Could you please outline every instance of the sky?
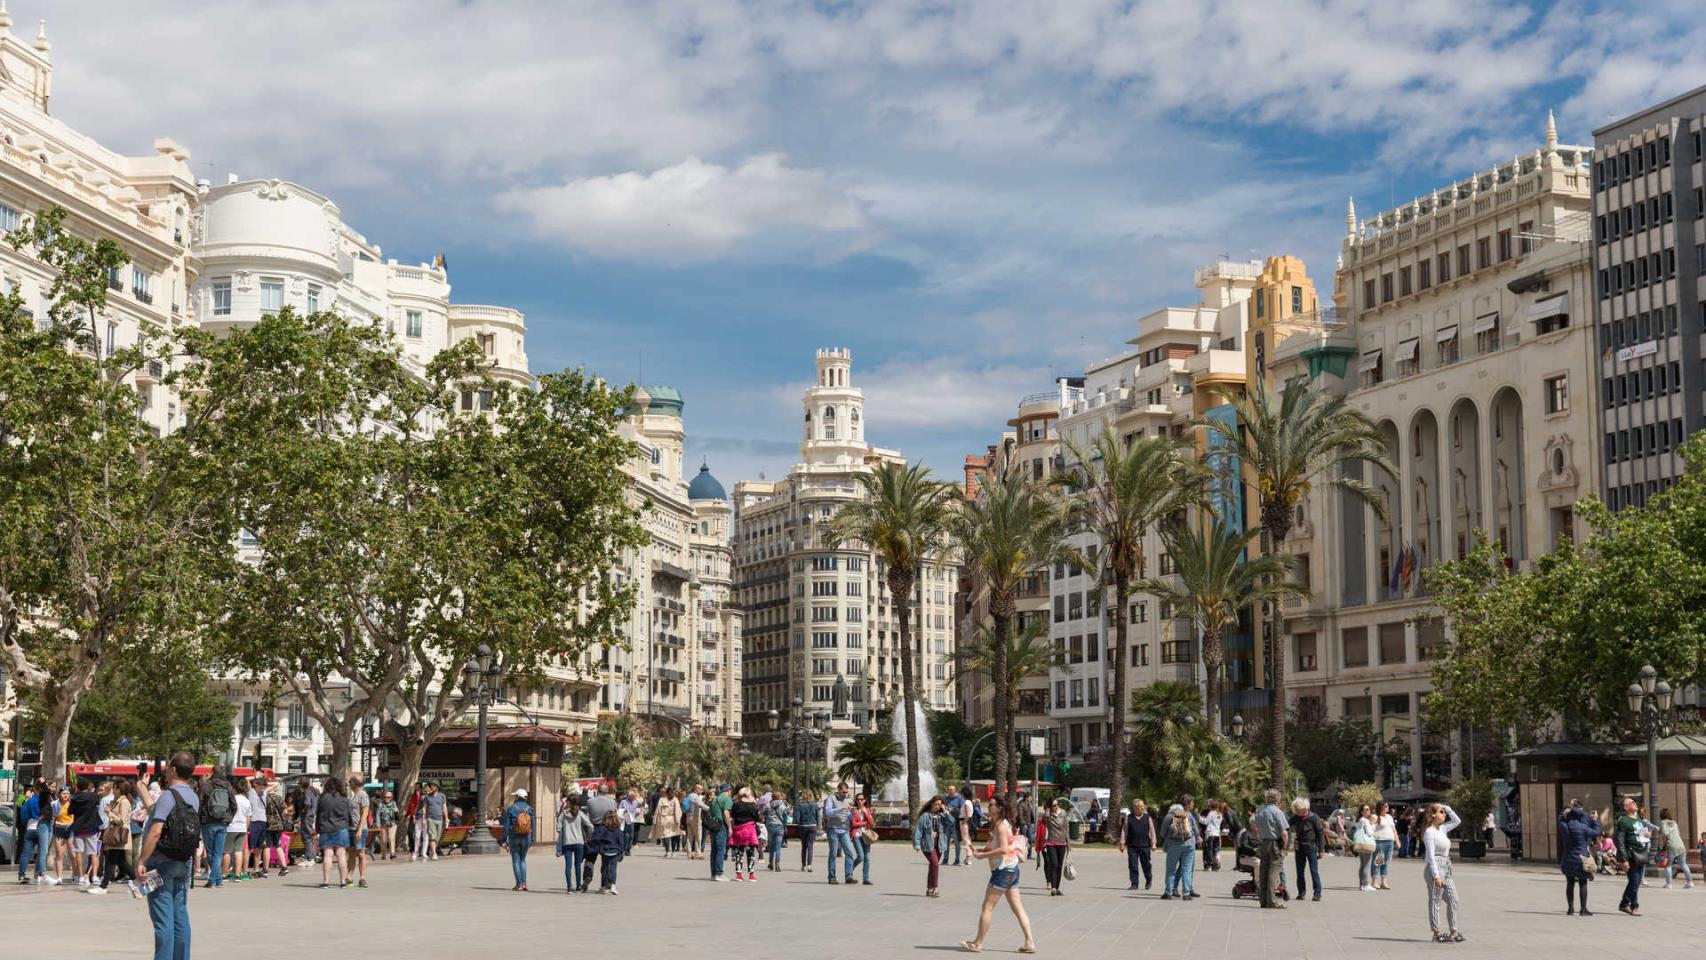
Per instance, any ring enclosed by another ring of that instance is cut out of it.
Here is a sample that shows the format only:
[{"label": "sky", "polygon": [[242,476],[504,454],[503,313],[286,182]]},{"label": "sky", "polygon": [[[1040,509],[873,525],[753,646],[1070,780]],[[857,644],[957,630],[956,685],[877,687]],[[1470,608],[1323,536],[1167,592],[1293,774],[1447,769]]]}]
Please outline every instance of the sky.
[{"label": "sky", "polygon": [[584,366],[614,381],[672,384],[684,394],[689,463],[705,458],[722,482],[783,475],[798,458],[799,403],[818,347],[851,347],[871,439],[956,479],[963,455],[995,441],[1020,399],[1123,349],[1145,313],[1196,302],[1191,271],[1216,259],[1298,255],[1327,290],[1350,196],[1364,218],[1540,146],[1549,108],[1565,144],[1591,145],[1593,128],[1706,82],[1706,26],[1695,0],[1610,3],[1471,0],[984,0],[609,0],[345,0],[317,2],[10,0],[16,31],[30,35],[43,17],[53,46],[53,113],[114,149],[144,155],[161,135],[188,146],[198,179],[281,177],[333,197],[349,223],[403,263],[446,256],[455,302],[508,304],[525,312],[534,372]]}]

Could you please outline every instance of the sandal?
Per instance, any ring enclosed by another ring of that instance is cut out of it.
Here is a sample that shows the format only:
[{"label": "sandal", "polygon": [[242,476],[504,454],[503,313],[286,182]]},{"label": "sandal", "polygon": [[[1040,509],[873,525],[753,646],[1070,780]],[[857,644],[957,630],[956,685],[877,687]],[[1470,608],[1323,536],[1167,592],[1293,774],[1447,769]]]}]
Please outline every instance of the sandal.
[{"label": "sandal", "polygon": [[1453,931],[1450,935],[1449,939],[1453,942],[1464,942],[1465,938],[1461,932]]},{"label": "sandal", "polygon": [[1450,936],[1446,934],[1434,933],[1432,936],[1432,941],[1436,943],[1447,943],[1451,942]]},{"label": "sandal", "polygon": [[961,947],[968,952],[981,953],[982,947],[969,940],[962,940],[960,943]]}]

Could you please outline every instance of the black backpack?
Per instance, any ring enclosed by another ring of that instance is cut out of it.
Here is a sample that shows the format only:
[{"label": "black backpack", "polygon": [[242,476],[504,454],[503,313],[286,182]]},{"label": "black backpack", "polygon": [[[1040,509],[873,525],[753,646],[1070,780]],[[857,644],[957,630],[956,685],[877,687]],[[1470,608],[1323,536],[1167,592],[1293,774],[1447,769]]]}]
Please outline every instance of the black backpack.
[{"label": "black backpack", "polygon": [[229,823],[234,817],[234,808],[230,785],[224,780],[212,780],[206,786],[206,799],[202,813],[202,822],[210,824],[217,823]]},{"label": "black backpack", "polygon": [[174,861],[187,861],[193,858],[201,841],[200,821],[193,793],[187,798],[176,785],[172,789],[175,803],[162,822],[162,829],[155,846],[155,852],[163,858]]}]

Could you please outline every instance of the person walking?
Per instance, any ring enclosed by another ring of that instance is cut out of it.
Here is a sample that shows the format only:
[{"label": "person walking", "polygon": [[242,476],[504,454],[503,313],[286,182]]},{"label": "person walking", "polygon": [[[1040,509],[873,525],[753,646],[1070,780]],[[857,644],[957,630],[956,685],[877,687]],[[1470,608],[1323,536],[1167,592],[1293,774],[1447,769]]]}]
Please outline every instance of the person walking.
[{"label": "person walking", "polygon": [[701,841],[703,828],[704,801],[703,786],[696,785],[681,799],[682,813],[682,830],[685,841],[686,855],[688,859],[699,859],[703,857]]},{"label": "person walking", "polygon": [[950,837],[956,829],[956,825],[941,796],[932,796],[916,814],[912,840],[913,848],[923,855],[927,864],[925,897],[934,898],[939,895],[939,878],[942,861],[948,850]]},{"label": "person walking", "polygon": [[108,824],[101,834],[102,864],[99,885],[88,890],[92,894],[105,894],[111,880],[118,877],[134,888],[135,875],[129,862],[130,817],[134,804],[135,787],[130,780],[120,778],[114,782],[112,788],[112,801],[108,809]]},{"label": "person walking", "polygon": [[375,823],[378,831],[379,845],[378,858],[396,860],[396,832],[399,816],[398,806],[390,789],[382,789],[373,809]]},{"label": "person walking", "polygon": [[990,866],[990,878],[983,897],[976,936],[959,944],[968,952],[980,953],[992,923],[995,904],[1005,898],[1024,936],[1024,940],[1017,952],[1031,954],[1037,951],[1029,919],[1023,906],[1019,886],[1021,866],[1026,857],[1027,842],[1015,833],[1008,819],[1005,802],[1001,797],[992,797],[989,806],[990,826],[988,839],[982,850],[972,849],[971,857],[988,861]]},{"label": "person walking", "polygon": [[1156,846],[1154,825],[1148,814],[1146,802],[1140,798],[1133,798],[1129,815],[1123,818],[1118,848],[1127,858],[1129,891],[1142,889],[1150,889],[1152,885],[1152,853]]},{"label": "person walking", "polygon": [[86,782],[79,785],[70,797],[69,810],[72,818],[70,847],[72,864],[76,882],[80,887],[89,887],[93,885],[97,864],[101,827],[98,796]]},{"label": "person walking", "polygon": [[518,788],[512,792],[512,801],[504,810],[501,818],[502,832],[500,847],[509,852],[514,880],[513,891],[523,892],[527,891],[527,876],[526,859],[532,840],[536,814],[528,799],[527,789]]},{"label": "person walking", "polygon": [[1070,849],[1069,818],[1067,811],[1067,802],[1060,797],[1054,797],[1047,806],[1041,820],[1043,835],[1041,842],[1046,886],[1050,897],[1063,895],[1061,888],[1065,861]]},{"label": "person walking", "polygon": [[1225,825],[1227,806],[1221,802],[1212,799],[1207,802],[1205,811],[1201,818],[1203,827],[1203,869],[1210,871],[1219,871],[1220,861]]},{"label": "person walking", "polygon": [[180,751],[172,755],[162,773],[164,790],[154,805],[144,832],[139,879],[144,886],[149,886],[148,907],[154,933],[154,960],[189,960],[192,932],[188,908],[188,891],[193,884],[192,865],[202,825],[199,810],[199,798],[189,783],[196,763],[189,753]]},{"label": "person walking", "polygon": [[767,870],[777,872],[781,871],[781,850],[792,811],[788,803],[788,796],[786,792],[776,791],[767,805],[762,810],[767,842]]},{"label": "person walking", "polygon": [[1672,885],[1672,877],[1679,869],[1685,878],[1685,889],[1692,889],[1693,885],[1692,873],[1688,863],[1688,851],[1679,827],[1668,808],[1661,808],[1658,827],[1668,859],[1664,869],[1664,888],[1669,889]]},{"label": "person walking", "polygon": [[598,858],[600,872],[600,894],[620,895],[616,887],[619,861],[624,858],[628,840],[627,831],[618,811],[613,810],[604,814],[603,818],[595,823],[587,844],[588,853]]},{"label": "person walking", "polygon": [[669,788],[663,788],[658,795],[657,801],[651,812],[652,822],[651,837],[662,845],[664,858],[679,857],[682,832],[682,802],[679,791]]},{"label": "person walking", "polygon": [[1428,885],[1429,899],[1429,918],[1435,942],[1461,942],[1465,939],[1458,927],[1459,902],[1452,875],[1450,831],[1460,825],[1460,819],[1447,804],[1433,803],[1425,808],[1424,817],[1425,829],[1421,854],[1424,861],[1423,876]]},{"label": "person walking", "polygon": [[824,822],[829,847],[828,854],[828,883],[837,884],[836,865],[838,856],[844,857],[845,882],[852,883],[854,870],[858,860],[850,834],[853,806],[849,794],[850,788],[845,780],[837,785],[835,793],[824,800],[823,809]]},{"label": "person walking", "polygon": [[801,792],[799,803],[795,809],[795,818],[799,833],[801,865],[802,872],[813,872],[815,844],[822,821],[822,806],[815,798],[815,794],[808,788]]},{"label": "person walking", "polygon": [[1301,902],[1312,886],[1314,891],[1312,901],[1319,901],[1323,893],[1319,871],[1319,859],[1326,846],[1326,831],[1324,822],[1311,810],[1307,799],[1300,797],[1293,800],[1289,826],[1294,854],[1295,867],[1299,878],[1297,882],[1297,899]]},{"label": "person walking", "polygon": [[1631,916],[1640,916],[1639,891],[1643,881],[1645,869],[1650,857],[1650,826],[1641,815],[1637,801],[1633,796],[1625,795],[1622,800],[1622,812],[1616,821],[1613,835],[1618,859],[1626,874],[1626,886],[1619,904],[1619,910]]},{"label": "person walking", "polygon": [[1363,892],[1371,892],[1375,890],[1373,879],[1374,858],[1377,851],[1377,845],[1374,839],[1374,832],[1378,824],[1373,815],[1373,808],[1367,804],[1360,805],[1355,819],[1352,824],[1352,850],[1359,858],[1359,889]]},{"label": "person walking", "polygon": [[315,817],[313,828],[321,854],[322,880],[320,889],[331,888],[329,880],[331,867],[335,861],[340,889],[348,887],[346,853],[351,841],[351,807],[343,779],[333,776],[326,779],[323,793],[315,806]]},{"label": "person walking", "polygon": [[1175,803],[1170,807],[1161,827],[1161,839],[1165,854],[1165,870],[1163,900],[1173,899],[1176,895],[1182,899],[1194,899],[1194,862],[1198,831],[1195,815],[1188,810],[1183,803]]},{"label": "person walking", "polygon": [[625,839],[624,854],[631,853],[633,845],[638,838],[639,828],[645,818],[645,803],[637,787],[630,787],[618,806],[620,819],[624,827]]},{"label": "person walking", "polygon": [[1593,848],[1602,831],[1598,820],[1582,807],[1579,800],[1572,799],[1570,805],[1558,818],[1559,847],[1559,867],[1566,880],[1567,915],[1577,915],[1577,889],[1580,893],[1580,915],[1593,916],[1588,907],[1588,888],[1596,870]]},{"label": "person walking", "polygon": [[1025,791],[1019,791],[1014,813],[1013,824],[1016,833],[1025,838],[1028,844],[1035,844],[1037,813],[1030,794]]},{"label": "person walking", "polygon": [[[972,787],[968,784],[961,789],[962,804],[954,812],[957,825],[955,844],[956,853],[963,851],[969,852],[972,848],[972,833],[977,810],[977,806]],[[963,866],[970,866],[973,860],[971,856],[957,857],[956,864]]]},{"label": "person walking", "polygon": [[1396,846],[1397,836],[1396,825],[1388,804],[1382,800],[1374,809],[1372,834],[1375,841],[1376,849],[1372,866],[1372,882],[1375,889],[1389,892],[1389,872]]},{"label": "person walking", "polygon": [[[858,854],[862,875],[862,885],[873,885],[870,875],[872,854],[877,837],[875,819],[869,796],[863,792],[855,797],[850,819],[850,837],[853,848]],[[851,883],[850,876],[846,882]]]},{"label": "person walking", "polygon": [[1270,788],[1263,793],[1264,804],[1255,814],[1253,821],[1258,847],[1258,891],[1261,908],[1283,909],[1285,905],[1279,901],[1277,894],[1284,852],[1290,841],[1289,823],[1279,806],[1281,795],[1278,790]]},{"label": "person walking", "polygon": [[429,783],[423,801],[425,815],[427,860],[436,860],[448,819],[448,801],[437,783]]},{"label": "person walking", "polygon": [[405,841],[410,849],[410,861],[414,862],[423,859],[426,846],[425,826],[424,785],[418,781],[404,805],[402,816],[404,825]]},{"label": "person walking", "polygon": [[944,806],[954,821],[954,830],[949,842],[950,853],[948,859],[943,862],[947,865],[956,866],[970,859],[969,852],[963,844],[958,827],[962,806],[967,802],[967,798],[962,796],[957,786],[950,785],[944,798]]},{"label": "person walking", "polygon": [[557,819],[557,855],[564,859],[566,893],[584,892],[586,888],[582,881],[581,873],[593,824],[582,810],[577,797],[570,797],[565,800]]},{"label": "person walking", "polygon": [[1394,818],[1397,841],[1396,857],[1400,859],[1411,858],[1414,846],[1413,839],[1414,835],[1413,828],[1414,817],[1413,812],[1409,807],[1402,807],[1395,811]]}]

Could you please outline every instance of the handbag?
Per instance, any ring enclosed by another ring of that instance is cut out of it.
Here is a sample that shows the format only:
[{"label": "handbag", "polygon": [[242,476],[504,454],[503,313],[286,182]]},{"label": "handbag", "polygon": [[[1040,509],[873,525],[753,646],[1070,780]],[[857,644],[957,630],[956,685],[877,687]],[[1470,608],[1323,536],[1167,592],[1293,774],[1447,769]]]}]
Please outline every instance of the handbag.
[{"label": "handbag", "polygon": [[1598,869],[1598,865],[1592,854],[1579,854],[1578,859],[1579,865],[1590,880]]},{"label": "handbag", "polygon": [[1354,833],[1352,839],[1352,847],[1354,852],[1360,855],[1373,854],[1376,849],[1376,845],[1372,837],[1363,829],[1359,828]]},{"label": "handbag", "polygon": [[1069,852],[1063,868],[1063,875],[1066,880],[1076,880],[1077,876],[1077,869]]},{"label": "handbag", "polygon": [[859,835],[859,840],[864,850],[869,851],[873,843],[869,829]]}]

